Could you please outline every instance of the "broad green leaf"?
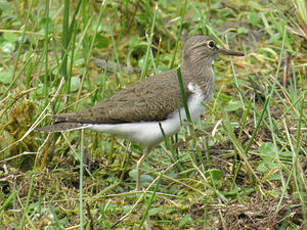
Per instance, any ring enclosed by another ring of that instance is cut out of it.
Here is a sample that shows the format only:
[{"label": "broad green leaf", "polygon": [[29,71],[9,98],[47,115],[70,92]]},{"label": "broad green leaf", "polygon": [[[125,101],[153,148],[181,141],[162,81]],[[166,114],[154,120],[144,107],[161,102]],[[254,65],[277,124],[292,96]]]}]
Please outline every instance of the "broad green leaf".
[{"label": "broad green leaf", "polygon": [[71,92],[75,92],[76,91],[80,88],[80,84],[81,82],[79,77],[72,77],[71,80],[71,87],[70,85]]},{"label": "broad green leaf", "polygon": [[4,34],[3,32],[3,37],[6,41],[11,42],[15,42],[17,41],[19,37],[18,34],[10,32],[5,32]]},{"label": "broad green leaf", "polygon": [[107,48],[109,44],[109,41],[107,37],[99,34],[97,34],[95,43],[98,48]]},{"label": "broad green leaf", "polygon": [[215,183],[219,182],[223,177],[223,172],[219,169],[210,169],[206,171],[205,174],[206,177],[211,179]]},{"label": "broad green leaf", "polygon": [[0,82],[4,84],[9,84],[11,82],[12,78],[12,70],[8,69],[9,70],[0,71]]}]

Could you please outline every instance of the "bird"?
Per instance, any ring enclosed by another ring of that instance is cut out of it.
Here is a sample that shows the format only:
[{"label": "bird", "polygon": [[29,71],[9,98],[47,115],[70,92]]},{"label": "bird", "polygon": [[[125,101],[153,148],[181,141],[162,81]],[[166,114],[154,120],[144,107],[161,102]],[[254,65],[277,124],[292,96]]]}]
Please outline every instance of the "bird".
[{"label": "bird", "polygon": [[184,44],[182,58],[180,65],[181,78],[183,84],[181,89],[180,87],[176,68],[146,78],[128,86],[104,101],[94,106],[84,110],[73,112],[56,114],[51,117],[54,123],[37,129],[38,131],[49,133],[83,129],[88,129],[117,135],[142,145],[146,147],[144,153],[137,162],[137,166],[136,189],[140,191],[141,187],[140,179],[142,166],[145,159],[154,147],[164,140],[164,135],[168,137],[176,133],[180,130],[181,124],[186,124],[186,120],[188,112],[184,109],[184,102],[182,93],[182,88],[185,95],[187,107],[192,121],[201,116],[205,109],[204,104],[208,103],[214,91],[215,79],[214,73],[212,67],[213,62],[216,56],[221,55],[244,56],[244,54],[240,52],[227,49],[219,48],[214,40],[208,36],[202,35],[197,35],[187,39]]}]

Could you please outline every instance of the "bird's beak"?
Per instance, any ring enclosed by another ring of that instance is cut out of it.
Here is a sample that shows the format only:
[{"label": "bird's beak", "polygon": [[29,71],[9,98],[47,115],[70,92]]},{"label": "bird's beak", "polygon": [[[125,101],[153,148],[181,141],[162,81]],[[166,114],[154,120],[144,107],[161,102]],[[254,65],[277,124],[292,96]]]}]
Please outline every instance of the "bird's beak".
[{"label": "bird's beak", "polygon": [[240,52],[236,51],[229,50],[227,49],[219,48],[218,50],[218,54],[230,55],[235,56],[244,56],[244,54]]}]

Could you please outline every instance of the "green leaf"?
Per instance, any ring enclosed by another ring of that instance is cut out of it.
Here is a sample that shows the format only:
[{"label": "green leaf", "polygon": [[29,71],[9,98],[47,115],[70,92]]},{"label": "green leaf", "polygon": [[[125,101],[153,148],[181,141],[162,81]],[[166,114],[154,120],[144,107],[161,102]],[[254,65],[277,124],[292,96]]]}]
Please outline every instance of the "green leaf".
[{"label": "green leaf", "polygon": [[269,190],[266,192],[272,196],[272,197],[276,198],[280,197],[280,195],[277,191],[273,190]]},{"label": "green leaf", "polygon": [[46,31],[47,25],[47,21],[48,23],[48,33],[50,33],[54,31],[54,27],[55,27],[53,22],[51,18],[45,18],[45,17],[41,19],[39,23],[40,29],[40,33],[45,33]]},{"label": "green leaf", "polygon": [[0,7],[1,11],[2,11],[10,15],[12,15],[13,10],[11,6],[11,4],[10,4],[6,1],[0,1]]},{"label": "green leaf", "polygon": [[271,37],[270,35],[270,39],[267,41],[270,43],[275,43],[281,41],[281,34],[280,33],[277,33],[273,34]]},{"label": "green leaf", "polygon": [[257,170],[258,171],[264,173],[268,171],[268,169],[263,161],[260,161],[262,162],[258,165]]},{"label": "green leaf", "polygon": [[96,35],[96,39],[95,43],[98,48],[107,48],[109,45],[109,41],[107,37],[105,36],[103,36],[99,34]]},{"label": "green leaf", "polygon": [[154,208],[150,209],[148,213],[150,217],[151,216],[156,215],[158,213],[164,210],[163,209],[162,207],[157,207],[159,208]]},{"label": "green leaf", "polygon": [[[281,179],[280,175],[276,173],[274,174],[268,178],[272,181],[275,180],[276,181],[280,181]],[[277,167],[277,166],[276,165],[276,167]]]},{"label": "green leaf", "polygon": [[133,49],[141,44],[141,42],[137,37],[133,37],[129,39],[128,43],[129,49]]},{"label": "green leaf", "polygon": [[229,112],[238,110],[239,109],[243,108],[243,106],[241,102],[242,101],[231,101],[233,100],[229,101],[225,108],[225,111]]},{"label": "green leaf", "polygon": [[1,47],[3,51],[8,53],[12,53],[14,52],[16,47],[16,43],[14,42],[8,41],[6,41],[2,43],[1,46]]},{"label": "green leaf", "polygon": [[146,174],[142,174],[141,177],[141,184],[146,186],[147,185],[148,185],[155,179],[151,176]]},{"label": "green leaf", "polygon": [[222,170],[218,169],[210,169],[205,172],[205,176],[208,178],[210,178],[214,184],[218,183],[223,177],[223,173]]},{"label": "green leaf", "polygon": [[3,32],[3,37],[6,41],[11,42],[16,42],[18,40],[19,36],[15,33],[9,32],[5,32],[4,34]]},{"label": "green leaf", "polygon": [[260,4],[255,1],[251,1],[250,0],[249,5],[252,9],[259,10],[263,8]]},{"label": "green leaf", "polygon": [[274,159],[277,152],[278,154],[278,149],[276,148],[272,142],[264,142],[266,143],[262,143],[262,144],[258,149],[258,150],[260,154],[261,158],[266,159],[271,159],[272,161],[273,157]]},{"label": "green leaf", "polygon": [[[266,172],[270,169],[272,169],[278,167],[276,160],[276,154],[278,154],[278,150],[272,142],[264,142],[266,143],[262,143],[262,144],[258,149],[260,156],[262,159],[261,163],[258,165],[257,170],[261,172]],[[273,176],[271,176],[270,179],[273,179]],[[274,179],[279,179],[277,178],[276,178]]]},{"label": "green leaf", "polygon": [[71,87],[70,85],[71,92],[73,92],[77,91],[80,87],[81,82],[79,77],[72,77],[71,80]]},{"label": "green leaf", "polygon": [[[142,174],[140,180],[141,178],[141,183],[142,185],[146,185],[150,184],[153,180],[153,176],[152,178],[151,176],[146,174]],[[135,182],[136,180],[137,174],[137,170],[135,169],[133,169],[129,171],[129,177],[132,178]]]},{"label": "green leaf", "polygon": [[241,188],[240,188],[236,186],[236,188],[235,186],[232,190],[223,192],[224,195],[227,196],[236,196],[241,192]]},{"label": "green leaf", "polygon": [[228,102],[232,100],[232,97],[223,93],[220,93],[219,95],[219,99],[223,101],[221,102]]},{"label": "green leaf", "polygon": [[247,14],[247,18],[249,23],[254,26],[256,27],[259,23],[260,18],[257,13],[251,12]]},{"label": "green leaf", "polygon": [[129,171],[129,177],[135,180],[136,180],[137,170],[135,169],[133,169]]},{"label": "green leaf", "polygon": [[190,214],[188,214],[184,216],[180,221],[178,225],[179,228],[180,226],[180,228],[185,226],[186,225],[193,223],[193,219],[192,219]]},{"label": "green leaf", "polygon": [[11,82],[12,78],[12,71],[11,69],[7,69],[9,70],[0,71],[0,82],[4,84],[9,84]]},{"label": "green leaf", "polygon": [[239,27],[237,30],[237,31],[239,35],[242,34],[248,34],[249,32],[249,30],[247,28],[243,27]]}]

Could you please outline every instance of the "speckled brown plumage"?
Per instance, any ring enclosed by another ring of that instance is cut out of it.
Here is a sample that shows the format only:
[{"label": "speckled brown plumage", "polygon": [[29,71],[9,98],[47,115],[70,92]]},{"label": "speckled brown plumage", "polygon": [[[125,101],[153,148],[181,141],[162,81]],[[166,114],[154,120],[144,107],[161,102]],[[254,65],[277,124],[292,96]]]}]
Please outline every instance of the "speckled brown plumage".
[{"label": "speckled brown plumage", "polygon": [[[71,122],[90,123],[110,123],[110,124],[127,122],[150,121],[160,121],[166,119],[170,113],[172,113],[177,107],[177,103],[181,104],[181,96],[176,73],[176,70],[172,70],[148,78],[140,81],[122,90],[103,102],[89,109],[77,112],[54,115],[53,119],[57,122],[63,122],[67,121]],[[190,93],[186,87],[185,91],[188,97]]]}]

